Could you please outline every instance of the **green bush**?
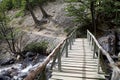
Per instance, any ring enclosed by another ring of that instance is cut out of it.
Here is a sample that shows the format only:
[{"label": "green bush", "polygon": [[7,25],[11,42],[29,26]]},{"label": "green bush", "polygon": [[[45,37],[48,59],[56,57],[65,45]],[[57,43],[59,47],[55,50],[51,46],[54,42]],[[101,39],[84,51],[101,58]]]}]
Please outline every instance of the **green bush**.
[{"label": "green bush", "polygon": [[25,52],[33,52],[42,54],[46,54],[46,51],[48,46],[48,42],[42,41],[44,42],[32,42],[26,45],[26,47],[24,49]]},{"label": "green bush", "polygon": [[14,7],[14,3],[13,5],[12,0],[3,0],[2,2],[4,6],[6,9],[7,10],[9,10],[13,8]]},{"label": "green bush", "polygon": [[[24,9],[22,8],[27,9],[25,8],[26,6],[26,0],[2,0],[2,4],[5,6],[6,10],[9,10],[15,8],[21,8]],[[38,5],[36,4],[43,4],[47,2],[51,2],[56,0],[29,0],[31,4],[33,7],[36,6]]]},{"label": "green bush", "polygon": [[85,38],[87,33],[87,29],[91,31],[92,32],[93,32],[93,28],[92,30],[91,27],[92,23],[90,22],[82,24],[81,25],[77,27],[76,36],[76,37],[81,38]]},{"label": "green bush", "polygon": [[67,36],[70,35],[71,32],[73,31],[74,27],[72,28],[68,27],[63,31],[67,33]]},{"label": "green bush", "polygon": [[24,12],[22,10],[20,11],[19,12],[15,14],[15,18],[22,16],[24,16]]}]

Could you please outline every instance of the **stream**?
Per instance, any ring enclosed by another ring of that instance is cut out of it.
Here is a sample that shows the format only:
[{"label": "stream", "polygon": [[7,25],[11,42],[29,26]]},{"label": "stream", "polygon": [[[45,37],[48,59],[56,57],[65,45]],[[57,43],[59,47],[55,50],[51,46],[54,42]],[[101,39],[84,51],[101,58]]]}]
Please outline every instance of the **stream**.
[{"label": "stream", "polygon": [[18,63],[13,64],[4,66],[0,66],[0,80],[23,80],[27,75],[30,71],[36,69],[38,66],[39,65],[42,63],[47,56],[42,55],[38,54],[40,55],[36,55],[32,60],[29,58],[27,58],[22,61]]}]

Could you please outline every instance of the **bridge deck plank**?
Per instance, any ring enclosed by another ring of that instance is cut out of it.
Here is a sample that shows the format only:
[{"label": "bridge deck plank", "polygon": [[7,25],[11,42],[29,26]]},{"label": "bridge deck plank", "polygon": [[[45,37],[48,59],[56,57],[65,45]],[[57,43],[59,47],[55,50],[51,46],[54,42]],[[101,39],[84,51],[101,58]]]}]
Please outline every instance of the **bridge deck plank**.
[{"label": "bridge deck plank", "polygon": [[52,77],[48,80],[69,80],[67,79],[72,80],[105,80],[104,75],[102,74],[98,74],[97,71],[97,59],[93,59],[93,55],[92,57],[93,52],[89,49],[91,49],[88,44],[87,40],[84,37],[83,39],[79,38],[77,39],[76,39],[72,47],[72,50],[67,51],[69,52],[69,54],[67,58],[66,59],[63,55],[62,60],[62,70],[60,73],[57,69],[57,67],[54,67],[52,74]]}]

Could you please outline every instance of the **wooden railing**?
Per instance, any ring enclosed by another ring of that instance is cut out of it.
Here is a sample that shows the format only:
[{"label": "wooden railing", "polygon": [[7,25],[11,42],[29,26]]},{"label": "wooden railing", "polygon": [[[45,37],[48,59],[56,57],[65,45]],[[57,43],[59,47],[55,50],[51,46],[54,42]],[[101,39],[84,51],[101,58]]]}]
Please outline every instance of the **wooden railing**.
[{"label": "wooden railing", "polygon": [[68,56],[68,48],[72,49],[71,48],[71,46],[76,36],[76,28],[75,28],[68,37],[59,44],[57,46],[47,57],[37,68],[37,69],[31,71],[28,75],[24,80],[47,80],[46,71],[46,67],[49,62],[52,61],[52,63],[50,67],[50,71],[52,71],[54,64],[55,66],[56,59],[58,62],[57,61],[58,66],[58,71],[61,71],[61,66],[62,68],[61,63],[61,57],[63,53],[64,50],[66,54],[65,54],[67,58]]},{"label": "wooden railing", "polygon": [[[116,64],[112,58],[111,57],[109,53],[104,50],[98,42],[94,35],[88,30],[87,31],[87,39],[88,39],[90,46],[91,44],[91,48],[93,51],[93,57],[94,59],[96,54],[97,55],[98,61],[98,73],[100,73],[100,66],[101,66],[103,71],[107,70],[107,69],[111,70],[112,73],[108,76],[111,76],[111,79],[108,80],[120,80],[120,68],[119,70],[118,66],[114,65]],[[104,59],[103,60],[103,55],[106,57],[108,62],[107,61],[107,65],[106,63]],[[105,74],[108,74],[106,71]]]}]

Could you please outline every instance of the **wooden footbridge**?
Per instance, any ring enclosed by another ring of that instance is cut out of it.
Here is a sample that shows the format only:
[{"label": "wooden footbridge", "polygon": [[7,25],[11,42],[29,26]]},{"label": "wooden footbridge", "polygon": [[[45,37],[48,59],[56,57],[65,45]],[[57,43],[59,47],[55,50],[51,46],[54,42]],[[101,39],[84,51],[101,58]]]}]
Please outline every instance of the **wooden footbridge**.
[{"label": "wooden footbridge", "polygon": [[68,52],[69,54],[67,58],[63,56],[61,60],[61,71],[58,71],[57,68],[55,68],[57,65],[53,68],[52,76],[50,80],[97,80],[102,79],[100,80],[104,79],[102,80],[106,79],[104,77],[104,75],[98,74],[97,71],[98,71],[97,68],[97,61],[98,63],[97,59],[93,59],[93,50],[92,52],[89,45],[87,44],[89,44],[87,40],[88,39],[84,39],[78,38],[76,39],[75,40],[75,41],[72,46],[72,49],[68,50]]},{"label": "wooden footbridge", "polygon": [[[69,80],[67,79],[72,80],[106,80],[108,79],[104,79],[108,76],[111,77],[107,80],[120,80],[120,70],[117,66],[116,64],[110,56],[99,44],[96,39],[93,35],[93,34],[88,31],[87,32],[87,38],[77,38],[75,37],[76,33],[76,30],[74,30],[68,37],[57,46],[45,60],[45,61],[34,70],[30,72],[26,78],[23,80]],[[46,71],[46,68],[48,64],[50,65],[49,70],[51,73],[51,77],[48,78],[47,74],[48,68]],[[104,59],[103,59],[102,55],[106,56],[108,63],[105,63]],[[107,70],[110,69],[109,71]],[[50,64],[51,62],[51,66]],[[109,65],[109,69],[108,67]],[[110,71],[112,72],[109,72]]]}]

